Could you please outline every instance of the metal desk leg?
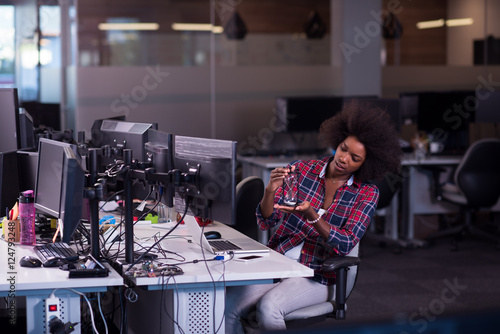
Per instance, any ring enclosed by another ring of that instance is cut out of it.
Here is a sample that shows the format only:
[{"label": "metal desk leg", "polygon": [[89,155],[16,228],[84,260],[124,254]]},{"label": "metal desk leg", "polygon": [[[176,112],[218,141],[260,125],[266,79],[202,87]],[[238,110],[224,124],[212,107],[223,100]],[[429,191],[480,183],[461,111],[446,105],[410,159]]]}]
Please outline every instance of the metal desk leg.
[{"label": "metal desk leg", "polygon": [[417,172],[416,167],[412,166],[408,166],[408,176],[406,180],[402,185],[402,195],[403,199],[402,208],[402,217],[403,221],[402,228],[403,235],[405,235],[408,242],[414,246],[422,247],[426,245],[425,240],[415,239],[414,232],[414,202],[411,196],[411,189],[413,189],[417,186],[415,185],[416,179],[414,176]]}]

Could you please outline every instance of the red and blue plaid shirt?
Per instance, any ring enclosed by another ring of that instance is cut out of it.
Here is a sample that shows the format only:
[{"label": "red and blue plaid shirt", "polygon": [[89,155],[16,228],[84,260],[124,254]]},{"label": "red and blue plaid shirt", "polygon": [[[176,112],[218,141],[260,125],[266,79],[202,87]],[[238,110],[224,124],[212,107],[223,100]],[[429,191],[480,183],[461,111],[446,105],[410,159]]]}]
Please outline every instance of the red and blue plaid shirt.
[{"label": "red and blue plaid shirt", "polygon": [[[269,241],[268,246],[282,254],[304,242],[299,259],[299,262],[311,268],[315,271],[313,279],[323,284],[331,285],[335,283],[335,273],[322,272],[321,267],[323,262],[330,257],[347,255],[360,240],[364,234],[375,212],[379,195],[377,187],[368,183],[362,183],[354,177],[354,181],[343,184],[336,192],[332,204],[322,217],[331,227],[328,239],[324,240],[311,224],[307,224],[305,216],[298,214],[287,214],[275,209],[269,218],[263,219],[260,204],[256,210],[259,227],[263,230],[267,230],[282,222]],[[333,157],[327,157],[321,160],[307,160],[293,162],[300,175],[298,196],[300,202],[308,200],[317,212],[322,207],[325,195],[325,168]],[[274,203],[283,204],[283,190],[281,186],[275,194]]]}]

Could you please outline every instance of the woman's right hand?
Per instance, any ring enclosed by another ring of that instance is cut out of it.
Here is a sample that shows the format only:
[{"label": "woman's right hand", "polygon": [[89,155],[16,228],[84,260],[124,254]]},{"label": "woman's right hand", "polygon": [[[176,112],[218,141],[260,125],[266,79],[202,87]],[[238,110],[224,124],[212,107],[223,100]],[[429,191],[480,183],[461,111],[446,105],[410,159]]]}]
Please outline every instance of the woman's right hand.
[{"label": "woman's right hand", "polygon": [[283,183],[283,180],[287,174],[294,170],[295,166],[290,167],[279,167],[272,170],[270,175],[270,179],[265,189],[263,197],[260,203],[261,205],[261,211],[263,218],[267,218],[271,216],[273,212],[274,196],[279,187],[281,187]]},{"label": "woman's right hand", "polygon": [[273,193],[275,193],[279,187],[283,185],[283,180],[288,174],[289,173],[295,169],[295,166],[290,167],[292,168],[286,167],[279,167],[272,170],[270,175],[270,179],[268,184],[266,187],[266,191]]}]

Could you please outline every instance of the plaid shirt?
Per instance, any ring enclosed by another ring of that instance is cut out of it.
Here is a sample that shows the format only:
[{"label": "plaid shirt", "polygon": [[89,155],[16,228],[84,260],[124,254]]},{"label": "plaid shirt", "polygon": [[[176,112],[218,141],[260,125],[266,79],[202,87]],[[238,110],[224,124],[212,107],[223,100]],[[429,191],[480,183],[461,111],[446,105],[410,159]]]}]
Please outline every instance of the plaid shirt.
[{"label": "plaid shirt", "polygon": [[[260,203],[256,211],[259,227],[263,230],[267,230],[282,222],[270,240],[268,246],[282,254],[304,242],[300,257],[299,262],[313,269],[315,273],[313,279],[323,284],[331,285],[335,283],[335,273],[322,272],[321,267],[323,262],[328,258],[335,256],[346,256],[359,241],[365,232],[375,212],[379,195],[378,189],[372,184],[362,183],[354,177],[354,181],[345,183],[336,191],[332,204],[322,217],[331,227],[328,239],[324,240],[311,224],[307,223],[303,215],[287,214],[275,209],[270,217],[265,220],[262,216]],[[326,167],[333,157],[327,157],[321,160],[294,161],[291,165],[295,165],[300,175],[298,196],[300,201],[309,201],[317,212],[323,205],[325,194],[325,173]],[[274,203],[283,204],[283,190],[281,186],[276,193]]]}]

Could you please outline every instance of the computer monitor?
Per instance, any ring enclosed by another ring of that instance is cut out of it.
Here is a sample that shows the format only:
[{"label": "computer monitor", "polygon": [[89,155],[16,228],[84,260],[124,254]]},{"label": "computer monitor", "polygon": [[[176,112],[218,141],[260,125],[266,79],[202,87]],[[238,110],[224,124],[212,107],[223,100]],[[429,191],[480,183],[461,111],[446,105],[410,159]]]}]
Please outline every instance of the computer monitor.
[{"label": "computer monitor", "polygon": [[230,225],[234,224],[235,210],[236,168],[236,141],[210,139],[180,136],[174,136],[174,166],[185,175],[191,175],[191,180],[176,189],[175,207],[177,212],[184,212],[188,202],[188,212],[194,216],[219,222]]},{"label": "computer monitor", "polygon": [[19,179],[20,191],[30,190],[34,190],[36,187],[36,179],[38,159],[38,151],[30,151],[19,150],[17,153],[18,168],[20,177]]},{"label": "computer monitor", "polygon": [[[112,119],[96,120],[98,128],[97,131],[93,125],[92,136],[92,145],[97,148],[109,145],[111,149],[117,152],[121,151],[123,149],[132,149],[132,158],[141,161],[146,161],[146,153],[144,148],[145,144],[148,140],[148,129],[158,129],[157,123],[145,123],[131,122]],[[105,165],[113,161],[113,157],[101,159],[101,165]]]},{"label": "computer monitor", "polygon": [[[149,129],[148,132],[148,141],[145,145],[147,161],[151,163],[156,172],[161,173],[167,173],[174,168],[173,155],[173,136],[172,134],[153,129]],[[174,208],[174,203],[175,189],[174,184],[170,183],[164,185],[163,198],[167,207]]]},{"label": "computer monitor", "polygon": [[18,172],[18,167],[17,154],[15,150],[10,152],[0,152],[0,209],[3,210],[1,216],[2,216],[16,204],[20,191],[20,186]]},{"label": "computer monitor", "polygon": [[386,111],[395,127],[396,131],[399,132],[401,131],[402,121],[402,114],[400,106],[400,100],[395,98],[369,98],[362,100],[372,105]]},{"label": "computer monitor", "polygon": [[20,131],[19,124],[19,104],[17,90],[16,88],[0,88],[0,120],[1,118],[0,127],[0,152],[9,152],[21,148],[21,139],[19,135]]},{"label": "computer monitor", "polygon": [[343,97],[325,96],[306,96],[304,97],[278,97],[276,100],[276,115],[278,119],[277,131],[284,132],[314,132],[318,131],[320,126],[323,121],[333,116],[342,109]]},{"label": "computer monitor", "polygon": [[420,92],[418,95],[418,109],[417,122],[418,130],[423,131],[434,136],[433,140],[441,141],[444,145],[443,153],[455,153],[459,154],[465,152],[469,144],[469,123],[474,122],[476,113],[475,106],[475,91],[443,91],[441,92]]},{"label": "computer monitor", "polygon": [[62,237],[61,240],[65,242],[70,242],[74,233],[79,225],[82,213],[84,194],[85,176],[85,172],[81,164],[81,160],[77,153],[77,146],[68,143],[56,141],[49,139],[42,138],[39,140],[38,153],[37,174],[35,192],[35,207],[37,211],[45,214],[51,217],[59,219],[62,224],[60,225]]},{"label": "computer monitor", "polygon": [[313,96],[291,97],[278,97],[276,100],[276,115],[279,121],[275,125],[278,132],[317,132],[322,122],[340,112],[344,104],[354,99],[377,99],[376,95],[363,95],[359,96]]},{"label": "computer monitor", "polygon": [[492,92],[485,92],[485,98],[478,98],[478,105],[475,120],[476,123],[500,123],[500,91],[496,90]]}]

